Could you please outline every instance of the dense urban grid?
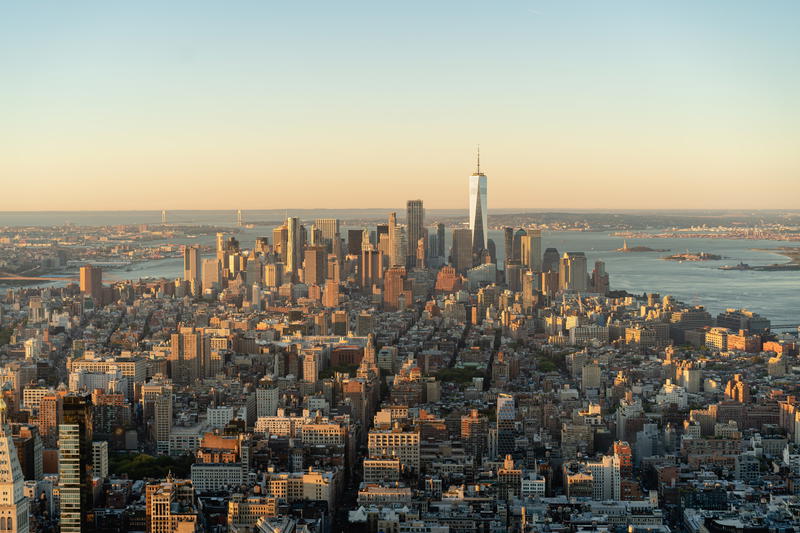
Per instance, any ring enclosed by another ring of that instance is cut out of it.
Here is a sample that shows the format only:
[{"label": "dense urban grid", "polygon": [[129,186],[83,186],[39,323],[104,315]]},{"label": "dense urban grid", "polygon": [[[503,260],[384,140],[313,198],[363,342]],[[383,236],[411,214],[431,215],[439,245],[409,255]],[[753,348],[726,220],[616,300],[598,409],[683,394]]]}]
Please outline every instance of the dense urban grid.
[{"label": "dense urban grid", "polygon": [[[40,275],[52,267],[83,259],[78,280],[63,287],[12,288],[0,299],[0,425],[0,532],[151,532],[326,533],[331,531],[413,533],[674,531],[748,533],[796,531],[800,515],[800,397],[797,335],[772,333],[770,319],[740,308],[712,315],[703,308],[656,292],[640,295],[616,290],[602,260],[589,266],[585,252],[542,247],[541,227],[504,227],[502,243],[488,238],[488,181],[479,166],[469,178],[469,225],[426,225],[423,200],[409,200],[403,225],[393,212],[384,224],[347,229],[334,217],[303,221],[291,215],[267,236],[246,244],[220,228],[186,228],[163,225],[118,230],[128,244],[95,247],[91,255],[77,259],[51,252],[47,231],[29,233],[25,247],[10,246],[2,264],[10,279]],[[184,277],[103,283],[103,264],[182,254]],[[188,232],[216,235],[215,247],[159,243]],[[105,243],[109,240],[94,231],[64,227],[61,241]]]}]

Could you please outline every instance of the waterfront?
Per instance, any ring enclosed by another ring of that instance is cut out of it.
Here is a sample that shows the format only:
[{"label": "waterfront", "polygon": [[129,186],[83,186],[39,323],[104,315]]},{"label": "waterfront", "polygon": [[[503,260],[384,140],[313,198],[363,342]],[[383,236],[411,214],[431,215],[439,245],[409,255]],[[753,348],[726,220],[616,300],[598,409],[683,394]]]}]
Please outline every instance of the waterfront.
[{"label": "waterfront", "polygon": [[[729,307],[747,308],[769,317],[775,325],[800,324],[800,300],[797,293],[800,288],[800,271],[771,272],[749,271],[721,271],[718,266],[736,264],[741,261],[754,266],[788,262],[789,258],[779,253],[780,244],[773,241],[709,239],[629,239],[628,246],[645,246],[670,249],[670,253],[658,252],[617,252],[624,240],[607,232],[565,232],[543,232],[542,250],[553,246],[561,253],[568,251],[582,251],[586,253],[590,272],[596,260],[603,260],[610,275],[612,289],[625,290],[635,293],[656,292],[663,296],[668,294],[688,303],[704,305],[713,315]],[[176,278],[182,276],[182,261],[179,257],[134,263],[127,269],[111,269],[104,272],[104,281],[115,281],[153,277]],[[663,261],[664,255],[686,252],[706,252],[720,255],[724,259],[694,262]],[[245,247],[250,247],[256,238],[265,235],[271,237],[271,227],[238,228],[236,236]],[[502,231],[490,230],[490,236],[497,245],[498,261],[502,264],[504,257]],[[178,243],[213,245],[213,237],[187,239]],[[49,283],[33,283],[25,286],[41,286]],[[447,247],[450,247],[450,230],[447,234]],[[347,226],[343,226],[342,233],[346,235]]]}]

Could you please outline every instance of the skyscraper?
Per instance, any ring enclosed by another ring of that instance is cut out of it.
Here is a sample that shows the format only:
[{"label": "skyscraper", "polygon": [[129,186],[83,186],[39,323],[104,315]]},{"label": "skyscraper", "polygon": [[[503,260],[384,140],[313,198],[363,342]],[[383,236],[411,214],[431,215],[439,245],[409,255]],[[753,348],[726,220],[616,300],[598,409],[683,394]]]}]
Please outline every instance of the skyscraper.
[{"label": "skyscraper", "polygon": [[201,293],[201,281],[202,271],[200,251],[199,246],[184,246],[184,280],[190,282],[192,291],[195,296]]},{"label": "skyscraper", "polygon": [[64,410],[63,423],[59,425],[59,476],[61,533],[78,533],[90,530],[93,524],[92,508],[93,504],[93,485],[92,438],[93,434],[92,417],[92,403],[89,395],[68,394],[63,400]]},{"label": "skyscraper", "polygon": [[463,228],[458,228],[453,230],[452,246],[451,253],[451,263],[458,273],[463,273],[473,266],[472,241],[472,233],[469,229]]},{"label": "skyscraper", "polygon": [[313,284],[322,286],[327,276],[327,254],[325,248],[321,246],[311,246],[305,250],[304,259],[304,282],[308,285]]},{"label": "skyscraper", "polygon": [[102,269],[99,267],[91,265],[85,265],[80,268],[80,289],[83,294],[91,297],[96,306],[102,305]]},{"label": "skyscraper", "polygon": [[436,225],[437,245],[437,256],[443,258],[445,257],[445,252],[446,248],[445,243],[445,226],[443,223],[439,223]]},{"label": "skyscraper", "polygon": [[559,286],[560,290],[565,291],[586,292],[588,288],[587,261],[585,254],[582,252],[565,252],[561,258],[559,272]]},{"label": "skyscraper", "polygon": [[542,266],[541,234],[541,230],[535,229],[528,229],[520,240],[521,249],[520,254],[521,264],[536,272],[541,272]]},{"label": "skyscraper", "polygon": [[509,394],[502,393],[497,395],[496,406],[497,455],[501,457],[514,452],[515,442],[514,443],[516,417],[515,402],[514,397]]},{"label": "skyscraper", "polygon": [[319,218],[315,220],[315,225],[321,230],[323,239],[329,242],[333,241],[335,237],[339,232],[340,224],[339,220],[335,218]]},{"label": "skyscraper", "polygon": [[301,262],[302,252],[302,241],[300,231],[299,219],[296,217],[288,217],[286,222],[287,230],[286,271],[295,276]]},{"label": "skyscraper", "polygon": [[[424,209],[422,200],[409,200],[407,203],[407,216],[406,220],[407,226],[407,231],[408,253],[409,257],[415,257],[419,239],[423,237],[423,233],[428,234],[424,225]],[[412,265],[415,261],[415,259],[407,261],[407,265]]]},{"label": "skyscraper", "polygon": [[7,421],[7,407],[4,401],[0,398],[0,462],[3,466],[0,470],[0,523],[2,531],[13,533],[29,533],[29,502],[24,493],[25,480],[18,456],[11,430]]},{"label": "skyscraper", "polygon": [[487,199],[487,177],[480,170],[480,155],[478,151],[477,166],[476,171],[470,176],[469,183],[469,204],[470,213],[469,226],[472,233],[472,248],[475,253],[488,248]]},{"label": "skyscraper", "polygon": [[513,249],[514,231],[512,227],[503,227],[504,243],[504,250],[505,264],[509,264],[509,261],[513,260]]},{"label": "skyscraper", "polygon": [[559,270],[560,254],[556,248],[547,248],[543,254],[542,271],[545,272],[558,272]]}]

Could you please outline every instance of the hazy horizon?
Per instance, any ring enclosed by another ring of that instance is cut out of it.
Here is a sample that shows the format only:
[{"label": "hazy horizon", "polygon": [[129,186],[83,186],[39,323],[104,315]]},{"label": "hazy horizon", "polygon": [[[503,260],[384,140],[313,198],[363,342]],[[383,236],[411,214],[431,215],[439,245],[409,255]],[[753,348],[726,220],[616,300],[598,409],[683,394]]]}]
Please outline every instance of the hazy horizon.
[{"label": "hazy horizon", "polygon": [[419,198],[431,209],[467,209],[467,178],[474,171],[476,145],[481,145],[482,168],[488,176],[488,210],[791,209],[800,197],[800,34],[796,31],[800,2],[778,1],[767,3],[678,1],[659,4],[630,0],[607,2],[556,1],[371,3],[151,2],[6,3],[0,6],[0,63],[5,79],[0,89],[0,181],[0,211],[284,209],[355,208]]}]

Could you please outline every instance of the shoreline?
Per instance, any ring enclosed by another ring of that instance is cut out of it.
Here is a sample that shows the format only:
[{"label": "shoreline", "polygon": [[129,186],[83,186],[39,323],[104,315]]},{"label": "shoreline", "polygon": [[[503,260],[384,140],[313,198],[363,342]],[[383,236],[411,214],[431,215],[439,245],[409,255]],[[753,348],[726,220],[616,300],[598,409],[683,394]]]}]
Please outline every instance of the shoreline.
[{"label": "shoreline", "polygon": [[783,256],[789,259],[788,263],[781,263],[775,264],[784,266],[793,265],[800,266],[800,247],[782,247],[778,248],[754,248],[751,250],[755,251],[772,253]]}]

